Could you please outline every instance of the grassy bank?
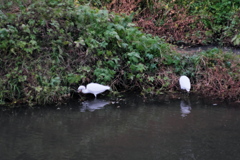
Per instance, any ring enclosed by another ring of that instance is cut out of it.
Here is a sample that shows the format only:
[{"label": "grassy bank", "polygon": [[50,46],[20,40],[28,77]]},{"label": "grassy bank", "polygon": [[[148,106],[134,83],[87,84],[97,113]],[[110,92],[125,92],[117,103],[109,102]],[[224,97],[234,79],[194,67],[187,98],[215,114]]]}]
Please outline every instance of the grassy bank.
[{"label": "grassy bank", "polygon": [[[191,0],[151,0],[137,0],[139,1],[131,0],[91,0],[91,5],[99,8],[104,7],[111,11],[119,13],[132,14],[134,15],[134,23],[141,27],[144,32],[163,37],[168,42],[180,45],[184,44],[187,45],[199,45],[214,44],[240,47],[240,31],[239,27],[240,23],[240,4],[238,0],[223,0],[219,1],[213,0],[214,1],[205,0],[201,1]],[[80,4],[89,3],[85,0],[79,0]]]},{"label": "grassy bank", "polygon": [[159,37],[144,33],[132,22],[133,17],[129,16],[121,16],[110,12],[104,9],[95,9],[85,5],[78,5],[72,1],[38,1],[38,2],[25,5],[18,7],[19,4],[14,4],[16,10],[4,8],[1,9],[0,20],[0,49],[1,53],[0,62],[1,69],[0,73],[1,77],[0,84],[0,101],[2,105],[26,104],[31,105],[63,102],[67,99],[71,98],[69,93],[77,88],[79,84],[85,84],[91,82],[96,82],[109,85],[116,91],[120,89],[125,90],[141,89],[142,94],[154,95],[178,92],[178,77],[183,74],[189,76],[193,84],[193,92],[201,94],[207,93],[211,96],[221,99],[239,100],[240,90],[240,71],[239,56],[223,53],[217,49],[210,50],[199,54],[180,54],[175,51],[172,46]]}]

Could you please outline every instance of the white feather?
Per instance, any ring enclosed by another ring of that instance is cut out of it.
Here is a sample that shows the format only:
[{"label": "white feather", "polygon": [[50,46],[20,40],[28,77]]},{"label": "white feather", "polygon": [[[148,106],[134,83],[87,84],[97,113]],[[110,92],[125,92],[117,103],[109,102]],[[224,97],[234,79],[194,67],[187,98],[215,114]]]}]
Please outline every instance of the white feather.
[{"label": "white feather", "polygon": [[190,92],[191,86],[191,84],[189,78],[186,76],[181,76],[179,80],[180,85],[181,89],[186,90],[188,92]]},{"label": "white feather", "polygon": [[96,83],[91,83],[86,86],[86,87],[82,85],[80,87],[79,85],[78,92],[81,92],[85,94],[87,93],[91,93],[95,95],[93,96],[97,97],[97,94],[99,94],[107,90],[108,90],[112,89],[108,86],[106,86]]}]

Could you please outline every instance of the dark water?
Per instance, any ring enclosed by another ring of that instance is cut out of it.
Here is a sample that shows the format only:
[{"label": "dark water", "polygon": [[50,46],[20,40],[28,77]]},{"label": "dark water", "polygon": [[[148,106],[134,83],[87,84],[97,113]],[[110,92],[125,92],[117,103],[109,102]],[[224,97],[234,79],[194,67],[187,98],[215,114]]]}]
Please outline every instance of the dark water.
[{"label": "dark water", "polygon": [[191,98],[185,102],[180,99],[165,101],[161,101],[155,100],[147,103],[143,103],[140,97],[136,99],[129,99],[116,104],[108,104],[103,107],[105,100],[86,102],[84,104],[78,103],[62,106],[49,108],[21,109],[0,112],[0,159],[5,160],[112,160],[240,160],[240,110],[237,108],[229,107],[225,104],[207,104],[201,100]]}]

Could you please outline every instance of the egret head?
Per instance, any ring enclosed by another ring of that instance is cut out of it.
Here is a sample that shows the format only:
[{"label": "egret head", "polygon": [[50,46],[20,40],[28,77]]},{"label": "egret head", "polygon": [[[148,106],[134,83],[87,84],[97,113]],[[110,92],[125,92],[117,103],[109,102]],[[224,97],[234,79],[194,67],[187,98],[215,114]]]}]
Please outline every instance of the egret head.
[{"label": "egret head", "polygon": [[85,86],[81,85],[82,86],[79,86],[77,91],[78,93],[81,92],[83,92],[81,91],[85,89]]}]

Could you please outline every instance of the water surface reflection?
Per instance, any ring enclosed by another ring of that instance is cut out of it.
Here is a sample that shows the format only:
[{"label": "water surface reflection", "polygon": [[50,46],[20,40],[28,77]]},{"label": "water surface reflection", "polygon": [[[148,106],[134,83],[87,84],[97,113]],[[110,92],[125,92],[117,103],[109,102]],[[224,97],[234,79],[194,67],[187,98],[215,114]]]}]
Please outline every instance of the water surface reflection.
[{"label": "water surface reflection", "polygon": [[[84,111],[95,111],[93,112],[84,112],[78,110],[81,103],[74,103],[56,108],[41,108],[0,112],[0,151],[1,159],[7,160],[18,159],[30,160],[37,159],[66,159],[73,160],[77,159],[98,160],[106,159],[117,160],[144,160],[148,159],[155,160],[163,159],[168,160],[176,159],[181,160],[200,159],[209,160],[216,159],[220,160],[233,159],[240,159],[239,145],[240,135],[240,109],[229,108],[224,104],[216,106],[208,105],[196,99],[189,99],[190,104],[179,99],[166,101],[161,101],[155,100],[144,104],[139,98],[135,99],[129,99],[119,104],[120,108],[113,104],[108,104],[104,107],[94,106],[89,110],[90,100]],[[189,109],[189,113],[184,111]],[[107,100],[102,101],[107,103]],[[182,111],[183,106],[184,112]]]},{"label": "water surface reflection", "polygon": [[102,99],[96,99],[96,98],[92,100],[87,100],[83,102],[82,103],[80,106],[80,111],[82,112],[89,111],[91,112],[98,109],[103,109],[105,105],[106,106],[108,104],[110,104],[110,101]]},{"label": "water surface reflection", "polygon": [[182,115],[180,116],[184,117],[188,115],[190,112],[191,114],[191,107],[190,100],[189,99],[185,100],[183,100],[185,99],[181,100],[180,105]]}]

